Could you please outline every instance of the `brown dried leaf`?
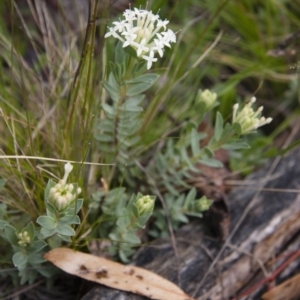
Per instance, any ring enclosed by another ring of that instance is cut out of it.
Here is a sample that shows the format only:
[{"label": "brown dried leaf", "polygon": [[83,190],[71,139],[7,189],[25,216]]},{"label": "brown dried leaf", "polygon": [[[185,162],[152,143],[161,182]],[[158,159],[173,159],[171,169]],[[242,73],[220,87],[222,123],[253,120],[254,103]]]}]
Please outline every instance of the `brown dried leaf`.
[{"label": "brown dried leaf", "polygon": [[267,300],[293,300],[300,299],[300,274],[298,274],[285,281],[281,284],[275,287],[266,293],[262,296],[262,299]]},{"label": "brown dried leaf", "polygon": [[112,288],[131,292],[145,296],[151,299],[166,300],[189,300],[193,299],[183,292],[178,286],[154,273],[138,267],[132,266],[126,266],[116,262],[111,261],[107,259],[76,251],[66,248],[58,248],[52,250],[45,254],[45,258],[61,269],[68,273],[72,274],[91,281],[97,282]]}]

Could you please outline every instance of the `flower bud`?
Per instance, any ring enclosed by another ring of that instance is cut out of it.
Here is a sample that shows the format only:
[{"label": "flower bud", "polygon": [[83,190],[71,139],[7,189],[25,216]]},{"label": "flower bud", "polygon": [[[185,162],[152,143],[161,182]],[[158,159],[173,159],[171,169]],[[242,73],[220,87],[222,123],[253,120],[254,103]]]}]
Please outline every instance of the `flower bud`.
[{"label": "flower bud", "polygon": [[25,247],[29,244],[30,244],[31,240],[27,231],[22,231],[24,232],[20,232],[17,236],[19,240],[18,243],[20,246]]},{"label": "flower bud", "polygon": [[213,202],[213,201],[209,199],[205,196],[204,196],[200,199],[196,201],[195,202],[195,206],[196,210],[200,212],[208,210]]},{"label": "flower bud", "polygon": [[155,200],[148,195],[147,196],[143,196],[137,200],[135,204],[138,209],[138,212],[140,216],[146,213],[152,212],[153,208],[154,208],[154,204]]},{"label": "flower bud", "polygon": [[216,103],[217,95],[218,94],[214,93],[207,89],[205,89],[205,90],[201,92],[201,91],[198,92],[197,101],[205,103],[206,107],[207,110],[211,109],[214,105]]}]

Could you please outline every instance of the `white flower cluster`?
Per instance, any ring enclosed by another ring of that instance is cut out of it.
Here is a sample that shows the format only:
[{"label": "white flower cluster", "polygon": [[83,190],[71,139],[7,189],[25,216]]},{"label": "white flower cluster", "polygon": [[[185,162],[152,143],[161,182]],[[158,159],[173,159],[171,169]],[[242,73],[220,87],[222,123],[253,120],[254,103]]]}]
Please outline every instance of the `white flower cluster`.
[{"label": "white flower cluster", "polygon": [[233,113],[232,122],[235,123],[239,123],[242,129],[242,134],[246,134],[251,132],[262,126],[271,122],[273,118],[269,118],[261,117],[261,113],[263,109],[263,107],[262,106],[258,108],[256,112],[253,110],[251,106],[255,103],[256,99],[255,97],[252,97],[249,103],[246,104],[241,111],[238,112],[239,104],[235,104],[233,107]]},{"label": "white flower cluster", "polygon": [[63,210],[76,199],[77,195],[80,194],[81,190],[80,188],[75,189],[73,184],[68,184],[66,183],[69,173],[72,171],[73,167],[69,162],[65,165],[65,173],[63,179],[53,187],[49,189],[49,199],[52,204],[56,207],[58,211],[62,211]]},{"label": "white flower cluster", "polygon": [[122,14],[126,19],[114,22],[113,21],[114,27],[109,27],[109,31],[106,33],[105,38],[112,36],[120,40],[123,44],[123,48],[129,46],[133,47],[136,50],[137,56],[142,58],[147,61],[147,69],[151,68],[153,62],[158,61],[154,56],[157,51],[162,58],[164,46],[171,47],[170,43],[176,43],[176,34],[170,29],[166,30],[166,26],[169,22],[168,20],[162,21],[159,16],[154,14],[150,11],[134,8],[134,10],[128,9]]},{"label": "white flower cluster", "polygon": [[29,244],[30,244],[31,240],[27,231],[23,231],[25,232],[22,232],[17,235],[19,240],[18,243],[20,246],[25,247]]}]

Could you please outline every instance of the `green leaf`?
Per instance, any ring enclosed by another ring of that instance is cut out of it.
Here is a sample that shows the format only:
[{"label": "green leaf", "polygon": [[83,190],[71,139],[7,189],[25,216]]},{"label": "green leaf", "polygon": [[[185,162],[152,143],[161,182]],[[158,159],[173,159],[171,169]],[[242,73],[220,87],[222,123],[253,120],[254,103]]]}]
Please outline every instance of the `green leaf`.
[{"label": "green leaf", "polygon": [[183,213],[177,212],[172,217],[176,220],[183,223],[188,223],[189,220],[188,219]]},{"label": "green leaf", "polygon": [[62,239],[60,235],[54,235],[50,237],[47,241],[50,248],[52,249],[61,247]]},{"label": "green leaf", "polygon": [[127,59],[128,55],[125,51],[122,45],[121,41],[118,41],[117,45],[115,49],[115,62],[116,64],[120,64],[121,66],[121,64],[126,62],[126,57]]},{"label": "green leaf", "polygon": [[147,68],[147,64],[145,60],[140,61],[138,64],[133,65],[132,73],[133,77],[139,76],[141,74],[145,73],[145,72]]},{"label": "green leaf", "polygon": [[107,115],[111,115],[111,116],[115,115],[115,109],[111,106],[105,103],[103,103],[102,106],[102,108]]},{"label": "green leaf", "polygon": [[40,231],[40,232],[44,238],[46,238],[53,235],[53,233],[54,235],[56,231],[54,227],[54,229],[50,229],[42,228]]},{"label": "green leaf", "polygon": [[204,150],[205,154],[210,158],[213,158],[214,154],[214,153],[209,147],[205,147]]},{"label": "green leaf", "polygon": [[6,225],[4,229],[5,236],[6,238],[12,246],[19,246],[18,242],[17,233],[15,229],[15,228],[10,225]]},{"label": "green leaf", "polygon": [[197,193],[195,188],[192,188],[189,192],[185,199],[184,204],[184,208],[188,210],[189,210],[190,207],[192,207],[193,203],[194,202],[196,197],[196,193]]},{"label": "green leaf", "polygon": [[128,46],[124,48],[123,48],[126,53],[128,53],[128,55],[133,56],[131,57],[137,58],[137,54],[133,47]]},{"label": "green leaf", "polygon": [[244,149],[248,149],[251,147],[245,142],[239,141],[241,142],[234,142],[227,144],[222,145],[221,149],[222,148],[226,150],[235,150]]},{"label": "green leaf", "polygon": [[56,185],[56,181],[55,183],[51,178],[50,180],[48,180],[47,186],[46,186],[44,195],[45,203],[47,204],[49,201],[49,193],[50,189]]},{"label": "green leaf", "polygon": [[151,217],[153,212],[151,211],[146,213],[145,213],[139,218],[137,223],[136,223],[134,227],[145,228],[145,226],[150,217]]},{"label": "green leaf", "polygon": [[198,162],[211,167],[219,168],[223,167],[223,164],[219,161],[215,159],[211,158],[205,158],[198,161]]},{"label": "green leaf", "polygon": [[81,210],[83,203],[84,199],[80,198],[81,199],[77,199],[74,203],[75,209],[75,214],[79,214],[77,213]]},{"label": "green leaf", "polygon": [[22,229],[22,232],[27,231],[28,234],[31,242],[32,241],[34,240],[35,233],[34,226],[32,222],[30,222],[27,226]]},{"label": "green leaf", "polygon": [[111,72],[108,77],[108,84],[115,90],[119,92],[120,86],[116,78],[115,77],[113,72]]},{"label": "green leaf", "polygon": [[30,273],[35,272],[35,270],[30,270],[24,268],[21,270],[19,269],[20,284],[23,285],[28,281],[29,281]]},{"label": "green leaf", "polygon": [[127,232],[127,233],[122,235],[122,241],[125,242],[135,245],[139,245],[141,242],[139,238],[137,237],[136,232]]},{"label": "green leaf", "polygon": [[[73,202],[72,203],[66,210],[64,214],[65,215],[73,216],[77,214],[78,214],[78,213],[82,207],[84,199],[80,198]],[[76,183],[75,185],[75,183],[72,184],[75,186],[76,186],[75,191],[77,188]]]},{"label": "green leaf", "polygon": [[193,156],[195,156],[199,155],[201,151],[200,146],[200,141],[206,137],[206,134],[204,133],[198,133],[196,129],[194,128],[192,128],[191,133],[191,145]]},{"label": "green leaf", "polygon": [[52,217],[48,216],[40,216],[39,218],[38,216],[37,223],[46,229],[50,229],[49,230],[56,228],[57,224],[57,220]]},{"label": "green leaf", "polygon": [[144,74],[146,75],[142,75],[135,79],[126,82],[128,85],[128,89],[126,95],[128,96],[132,96],[140,94],[150,88],[155,82],[158,79],[159,75],[155,74]]},{"label": "green leaf", "polygon": [[120,259],[123,263],[128,263],[131,261],[128,259],[128,255],[129,256],[131,255],[127,252],[129,251],[120,250],[118,252]]},{"label": "green leaf", "polygon": [[61,235],[60,234],[60,238],[63,239],[61,240],[66,242],[69,243],[72,241],[70,237],[71,236]]},{"label": "green leaf", "polygon": [[20,267],[25,264],[27,263],[27,257],[28,259],[27,255],[21,252],[17,252],[13,255],[12,259],[14,266],[19,267]]},{"label": "green leaf", "polygon": [[69,236],[73,236],[75,235],[75,231],[70,226],[63,224],[58,224],[57,229],[56,227],[56,232],[59,234]]},{"label": "green leaf", "polygon": [[8,225],[8,223],[6,221],[2,220],[0,220],[0,230],[3,230],[6,225]]},{"label": "green leaf", "polygon": [[127,228],[130,224],[131,219],[129,215],[128,216],[124,215],[126,216],[120,216],[117,221],[117,225],[120,229],[122,231],[126,230]]},{"label": "green leaf", "polygon": [[46,278],[50,278],[54,276],[54,275],[58,273],[58,269],[53,266],[53,267],[49,265],[45,266],[46,265],[41,265],[37,264],[39,265],[35,265],[35,270],[39,273],[44,277]]},{"label": "green leaf", "polygon": [[6,181],[5,179],[0,179],[0,193],[1,191],[5,185]]},{"label": "green leaf", "polygon": [[152,84],[157,80],[160,75],[152,73],[148,73],[143,75],[142,75],[133,79],[126,81],[126,84],[139,83],[145,83]]},{"label": "green leaf", "polygon": [[[143,108],[137,104],[133,104],[126,101],[121,105],[120,109],[121,111],[132,112],[139,112],[143,111]],[[129,123],[128,125],[130,125]]]},{"label": "green leaf", "polygon": [[28,262],[32,264],[33,264],[33,265],[42,263],[46,261],[43,257],[43,254],[41,253],[33,253],[28,255]]},{"label": "green leaf", "polygon": [[241,135],[242,131],[242,127],[241,127],[240,123],[235,122],[235,123],[232,124],[232,128],[233,130],[238,136]]},{"label": "green leaf", "polygon": [[4,218],[3,217],[7,212],[6,213],[7,207],[5,203],[0,203],[0,218]]},{"label": "green leaf", "polygon": [[58,224],[63,224],[67,225],[74,224],[80,224],[80,218],[76,215],[67,215],[59,219],[58,220]]},{"label": "green leaf", "polygon": [[115,66],[113,70],[114,77],[115,77],[118,82],[120,82],[120,81],[122,77],[122,70],[121,65],[117,64],[115,64]]},{"label": "green leaf", "polygon": [[141,106],[144,99],[145,99],[145,95],[143,94],[139,95],[138,95],[131,97],[127,98],[125,101],[125,102],[127,105],[128,106]]},{"label": "green leaf", "polygon": [[191,212],[187,212],[186,215],[193,217],[202,218],[203,216],[203,214],[201,213]]},{"label": "green leaf", "polygon": [[223,119],[222,115],[218,112],[217,111],[215,126],[214,136],[216,141],[218,142],[222,135],[223,131]]},{"label": "green leaf", "polygon": [[47,244],[47,243],[41,240],[36,240],[38,241],[34,241],[27,247],[28,251],[28,252],[33,253],[39,252],[41,250],[48,245]]},{"label": "green leaf", "polygon": [[104,81],[103,84],[104,87],[112,98],[113,100],[117,101],[119,98],[119,88],[117,87],[115,87],[110,84],[106,81]]},{"label": "green leaf", "polygon": [[98,141],[103,143],[112,142],[114,141],[114,137],[113,134],[102,134],[100,135],[99,135],[96,137]]},{"label": "green leaf", "polygon": [[58,212],[57,210],[52,203],[48,202],[46,204],[46,212],[48,216],[55,218],[55,217]]},{"label": "green leaf", "polygon": [[131,208],[132,213],[135,218],[138,219],[139,215],[139,213],[138,209],[136,205],[132,205]]}]

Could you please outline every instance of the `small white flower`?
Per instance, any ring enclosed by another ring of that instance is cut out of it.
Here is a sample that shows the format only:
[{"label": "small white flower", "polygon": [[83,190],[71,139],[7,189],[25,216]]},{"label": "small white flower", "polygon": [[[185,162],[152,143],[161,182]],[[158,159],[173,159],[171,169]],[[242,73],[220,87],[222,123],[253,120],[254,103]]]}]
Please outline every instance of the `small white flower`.
[{"label": "small white flower", "polygon": [[70,162],[67,162],[64,167],[65,172],[69,174],[73,169],[73,167]]},{"label": "small white flower", "polygon": [[63,183],[66,183],[68,177],[73,168],[73,167],[70,162],[69,162],[65,164],[64,168],[65,172],[64,176],[62,180]]},{"label": "small white flower", "polygon": [[153,24],[155,21],[159,21],[158,22],[162,20],[159,19],[159,15],[151,14],[151,15],[150,19]]},{"label": "small white flower", "polygon": [[124,16],[126,20],[124,21],[131,22],[132,22],[137,19],[135,12],[129,9],[126,9],[124,13],[123,12],[123,16]]},{"label": "small white flower", "polygon": [[115,25],[114,30],[117,31],[122,32],[127,29],[128,25],[125,20],[123,20],[119,22],[116,21],[112,23]]},{"label": "small white flower", "polygon": [[157,39],[155,39],[154,42],[156,46],[151,48],[153,49],[151,50],[156,50],[159,54],[161,58],[163,55],[164,44],[159,40]]},{"label": "small white flower", "polygon": [[[154,14],[150,11],[134,8],[134,10],[126,9],[123,14],[125,19],[123,20],[113,22],[114,27],[108,27],[109,31],[105,34],[105,38],[112,36],[123,43],[123,48],[130,46],[135,49],[137,56],[142,58],[147,61],[147,69],[151,67],[153,62],[158,61],[154,56],[156,52],[162,57],[164,53],[164,46],[171,47],[171,43],[176,43],[176,36],[174,32],[166,27],[169,22],[168,20],[162,21],[157,14]],[[149,55],[144,55],[149,52]]]},{"label": "small white flower", "polygon": [[147,61],[147,68],[149,71],[150,67],[151,69],[152,63],[157,61],[157,58],[154,58],[154,51],[150,51],[150,55],[149,56],[145,56],[145,55],[141,57]]},{"label": "small white flower", "polygon": [[118,28],[116,27],[107,27],[109,28],[109,32],[106,33],[104,37],[106,38],[110,36],[112,36],[116,38],[119,38],[120,37],[117,33]]},{"label": "small white flower", "polygon": [[[158,37],[158,41],[163,45],[168,47],[172,47],[171,46],[167,37],[166,36],[166,32],[164,32],[161,34],[157,33],[156,36]],[[164,34],[165,33],[164,37],[162,34]]]},{"label": "small white flower", "polygon": [[164,39],[168,45],[166,46],[170,47],[169,41],[170,42],[176,42],[176,35],[172,32],[174,31],[169,30],[166,32],[162,32],[162,34],[164,38]]},{"label": "small white flower", "polygon": [[143,53],[141,52],[148,52],[149,50],[149,48],[145,46],[146,42],[146,39],[143,39],[139,44],[134,42],[131,44],[137,47],[137,56],[139,56]]},{"label": "small white flower", "polygon": [[164,28],[165,31],[166,29],[166,25],[170,22],[168,20],[162,21],[163,20],[158,20],[157,23],[157,27],[160,28]]},{"label": "small white flower", "polygon": [[257,111],[254,111],[252,107],[253,103],[255,103],[256,99],[255,97],[252,97],[250,101],[245,105],[241,111],[238,111],[239,105],[240,104],[236,104],[233,106],[233,110],[232,123],[239,123],[242,129],[241,135],[242,134],[246,134],[250,133],[254,131],[258,128],[271,122],[273,118],[270,118],[260,117],[263,107],[262,106],[257,109]]}]

